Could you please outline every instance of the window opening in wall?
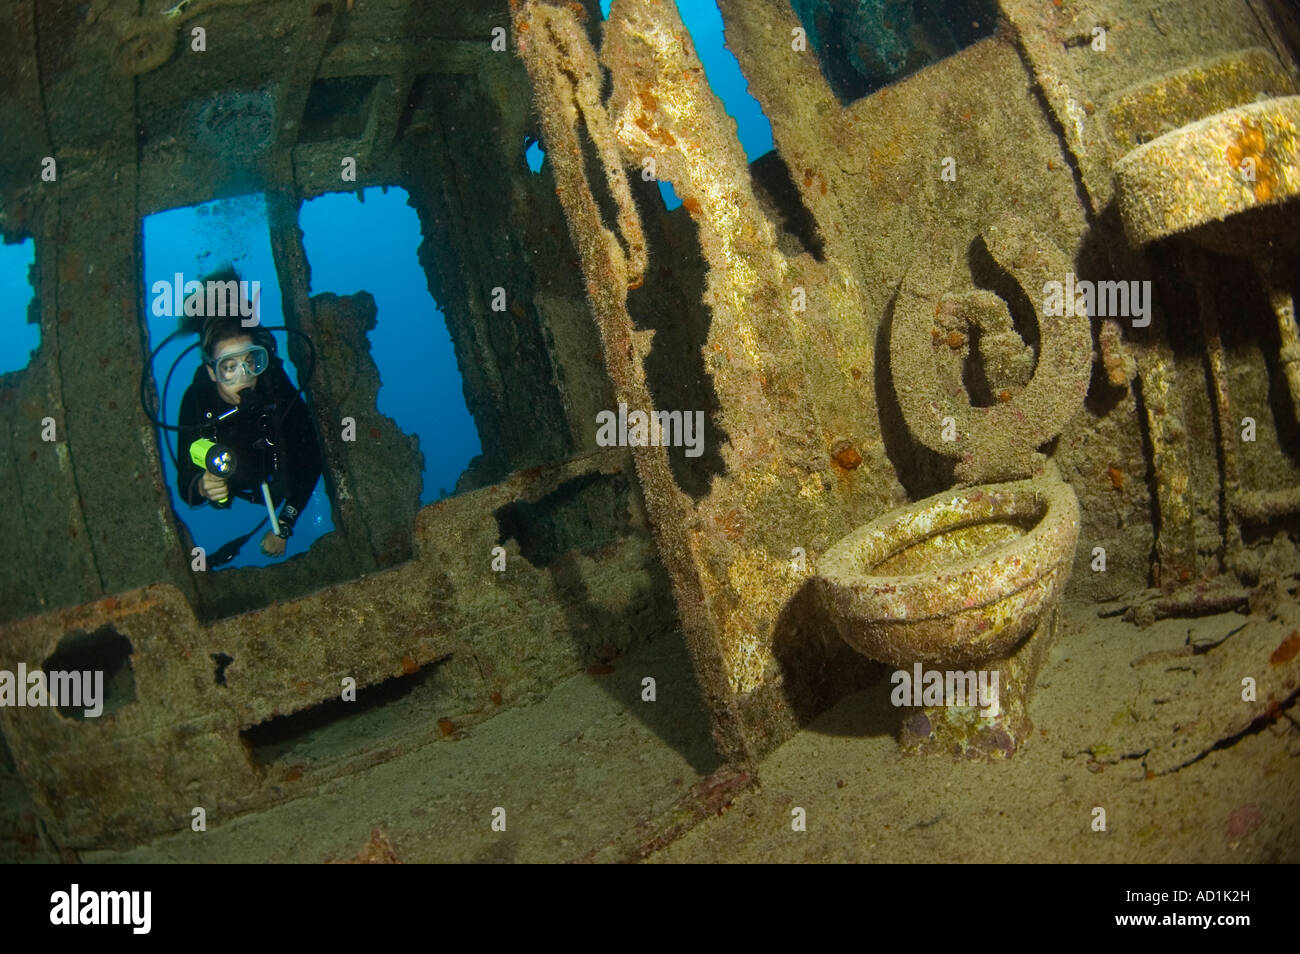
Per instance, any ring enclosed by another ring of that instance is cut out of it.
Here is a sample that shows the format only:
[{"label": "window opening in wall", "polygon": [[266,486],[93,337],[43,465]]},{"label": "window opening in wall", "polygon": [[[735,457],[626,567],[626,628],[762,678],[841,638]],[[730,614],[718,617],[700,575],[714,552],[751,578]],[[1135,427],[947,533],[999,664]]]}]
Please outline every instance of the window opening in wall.
[{"label": "window opening in wall", "polygon": [[0,353],[0,375],[26,368],[40,343],[40,328],[38,316],[32,313],[31,306],[35,296],[33,268],[35,257],[35,242],[31,238],[12,244],[0,244],[0,339],[5,343]]},{"label": "window opening in wall", "polygon": [[[164,468],[176,511],[197,545],[203,548],[208,569],[271,565],[306,551],[314,540],[334,529],[328,493],[319,477],[296,518],[282,554],[269,556],[262,547],[278,545],[265,539],[272,527],[259,484],[265,475],[279,519],[310,478],[312,456],[321,452],[305,394],[297,395],[301,375],[289,356],[287,332],[266,330],[284,324],[278,278],[272,256],[265,196],[255,193],[152,214],[144,219],[144,301],[151,352],[178,329],[187,306],[198,312],[185,320],[200,326],[208,313],[239,311],[239,322],[253,320],[243,312],[256,313],[258,325],[247,330],[254,347],[244,354],[231,356],[221,372],[243,403],[247,394],[270,396],[257,410],[255,396],[242,411],[224,401],[200,359],[197,334],[182,334],[168,343],[152,358],[153,383],[161,403],[160,420],[174,428],[182,424],[182,405],[187,392],[194,388],[195,420],[205,429],[160,430]],[[199,445],[199,457],[208,463],[207,451],[214,454],[213,468],[231,461],[219,452],[227,440],[236,466],[226,486],[232,490],[225,503],[206,501],[195,507],[181,496],[177,464],[199,477],[200,469],[192,463],[195,442],[216,439],[217,448]],[[216,433],[208,429],[205,406],[226,417]],[[221,353],[232,353],[244,340],[218,341]],[[278,424],[280,453],[271,450]],[[282,462],[279,475],[270,477],[276,458]],[[202,287],[202,301],[194,302],[190,294]],[[233,269],[242,284],[236,284],[226,269]],[[269,336],[275,348],[261,347]],[[276,412],[267,410],[274,399]]]},{"label": "window opening in wall", "polygon": [[299,219],[311,273],[311,292],[350,295],[363,290],[373,295],[377,311],[376,325],[368,337],[381,380],[377,403],[379,412],[393,419],[403,431],[417,435],[424,458],[422,505],[453,494],[460,476],[482,449],[477,429],[467,406],[462,378],[445,318],[431,295],[416,253],[422,240],[419,219],[401,187],[365,189],[360,201],[355,193],[330,193],[304,203]]},{"label": "window opening in wall", "polygon": [[995,0],[791,0],[791,5],[807,33],[808,44],[816,51],[823,75],[831,89],[844,105],[897,81],[994,33],[997,20]]},{"label": "window opening in wall", "polygon": [[545,158],[545,153],[541,146],[540,142],[532,137],[525,137],[525,158],[530,171],[539,175]]}]

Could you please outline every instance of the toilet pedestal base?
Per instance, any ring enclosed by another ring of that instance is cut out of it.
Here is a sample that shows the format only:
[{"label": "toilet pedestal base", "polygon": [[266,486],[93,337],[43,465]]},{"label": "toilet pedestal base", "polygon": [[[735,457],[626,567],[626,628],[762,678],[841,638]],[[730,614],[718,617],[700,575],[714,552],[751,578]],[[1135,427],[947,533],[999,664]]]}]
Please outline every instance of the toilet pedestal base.
[{"label": "toilet pedestal base", "polygon": [[1032,724],[1028,717],[1028,700],[1037,677],[1057,630],[1059,610],[1055,609],[1046,614],[1037,629],[1022,641],[1008,657],[983,663],[978,669],[998,672],[999,710],[996,715],[984,715],[978,706],[931,706],[908,708],[905,712],[899,734],[899,748],[910,754],[946,753],[963,758],[996,759],[1009,758],[1032,733]]}]

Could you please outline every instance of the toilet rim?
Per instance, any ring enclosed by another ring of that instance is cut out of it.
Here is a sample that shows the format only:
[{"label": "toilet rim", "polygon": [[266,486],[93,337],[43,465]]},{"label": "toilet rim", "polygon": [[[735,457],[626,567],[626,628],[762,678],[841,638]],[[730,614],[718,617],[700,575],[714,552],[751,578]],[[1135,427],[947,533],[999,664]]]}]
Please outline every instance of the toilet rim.
[{"label": "toilet rim", "polygon": [[[851,532],[828,550],[817,563],[819,586],[831,589],[842,608],[882,621],[917,621],[986,606],[1028,588],[1060,568],[1059,564],[1072,554],[1079,527],[1079,504],[1071,486],[1056,475],[1033,479],[980,485],[947,491],[895,510]],[[1024,512],[1027,506],[1042,512],[1031,530],[980,555],[939,565],[936,569],[918,574],[877,575],[854,568],[862,565],[864,548],[886,544],[885,530],[900,527],[930,511],[945,511],[966,500],[975,503],[986,498],[996,501],[994,511],[983,515],[962,515],[907,540],[870,560],[875,566],[904,549],[939,533]]]}]

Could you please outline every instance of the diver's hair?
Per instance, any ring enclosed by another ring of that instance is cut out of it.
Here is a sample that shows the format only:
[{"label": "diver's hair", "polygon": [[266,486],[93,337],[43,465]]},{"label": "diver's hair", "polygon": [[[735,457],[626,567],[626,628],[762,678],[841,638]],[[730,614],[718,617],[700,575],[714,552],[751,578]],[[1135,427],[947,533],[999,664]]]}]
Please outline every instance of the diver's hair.
[{"label": "diver's hair", "polygon": [[[207,322],[206,315],[188,315],[183,312],[178,318],[178,330],[186,334],[196,334],[201,335]],[[230,262],[213,271],[198,280],[206,288],[208,281],[228,282],[233,281],[237,283],[241,280],[239,274]],[[194,297],[186,298],[186,304]],[[195,295],[203,295],[201,291]]]},{"label": "diver's hair", "polygon": [[[210,363],[215,354],[215,350],[220,341],[244,336],[251,337],[255,343],[266,348],[270,357],[276,354],[275,342],[272,334],[259,326],[250,328],[243,325],[240,316],[182,316],[180,324],[184,331],[198,334],[202,362]],[[199,280],[205,287],[209,281],[238,283],[241,279],[234,266],[229,263]]]}]

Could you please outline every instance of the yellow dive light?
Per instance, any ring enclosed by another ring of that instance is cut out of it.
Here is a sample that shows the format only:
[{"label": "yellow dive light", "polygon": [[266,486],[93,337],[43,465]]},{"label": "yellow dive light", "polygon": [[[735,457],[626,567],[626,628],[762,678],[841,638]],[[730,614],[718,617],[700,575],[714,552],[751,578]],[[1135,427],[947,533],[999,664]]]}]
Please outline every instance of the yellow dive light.
[{"label": "yellow dive light", "polygon": [[[227,446],[208,439],[201,439],[193,442],[190,447],[190,459],[195,465],[224,480],[235,472],[237,461],[234,452]],[[223,496],[217,503],[225,503],[228,498]]]}]

